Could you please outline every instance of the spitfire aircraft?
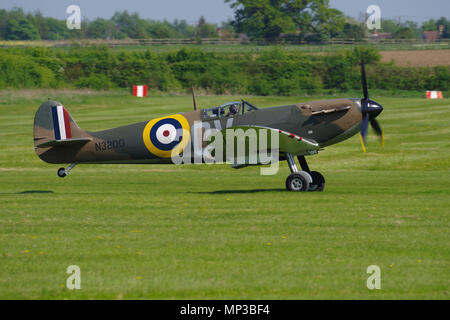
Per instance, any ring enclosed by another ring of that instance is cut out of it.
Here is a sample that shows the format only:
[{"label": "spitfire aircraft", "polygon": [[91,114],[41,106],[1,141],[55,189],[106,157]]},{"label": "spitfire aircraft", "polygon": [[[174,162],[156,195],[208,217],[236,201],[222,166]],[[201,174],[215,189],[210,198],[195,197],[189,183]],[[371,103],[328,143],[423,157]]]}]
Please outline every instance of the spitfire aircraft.
[{"label": "spitfire aircraft", "polygon": [[[197,110],[194,95],[194,111],[177,114],[103,131],[91,132],[81,129],[60,102],[50,100],[42,104],[35,115],[34,124],[34,144],[36,153],[43,161],[53,164],[70,164],[68,168],[62,168],[57,171],[59,177],[65,177],[76,164],[171,164],[173,154],[182,154],[190,146],[194,125],[200,123],[209,128],[220,130],[231,128],[268,130],[279,139],[277,161],[287,160],[291,173],[286,180],[286,188],[290,191],[324,191],[325,179],[319,172],[310,170],[305,157],[316,154],[324,148],[345,140],[360,132],[363,149],[369,123],[380,138],[384,137],[376,118],[384,110],[380,104],[369,99],[364,64],[363,60],[361,64],[362,84],[364,95],[362,99],[348,98],[309,102],[261,109],[244,100],[225,104],[213,108]],[[295,157],[298,158],[301,170],[296,165]],[[236,169],[247,165],[232,165]]]}]

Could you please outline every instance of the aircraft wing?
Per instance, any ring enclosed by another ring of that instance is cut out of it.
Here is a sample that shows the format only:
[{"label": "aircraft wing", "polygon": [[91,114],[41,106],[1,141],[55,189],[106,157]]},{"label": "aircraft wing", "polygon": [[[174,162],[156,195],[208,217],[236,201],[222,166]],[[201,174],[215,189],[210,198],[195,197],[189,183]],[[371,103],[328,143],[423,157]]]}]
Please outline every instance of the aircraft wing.
[{"label": "aircraft wing", "polygon": [[[264,130],[266,135],[262,137],[262,139],[268,139],[265,141],[269,141],[267,149],[275,148],[270,138],[272,135],[278,137],[279,143],[278,149],[280,153],[289,153],[295,156],[298,155],[305,155],[314,152],[318,151],[320,148],[318,143],[313,140],[304,138],[294,134],[281,130],[273,128],[260,126],[248,126],[236,126],[229,129],[237,130],[242,129],[244,134],[251,129],[256,130],[257,138],[261,138],[261,134]],[[223,133],[224,139],[226,136],[225,131]],[[258,143],[258,148],[260,146]]]},{"label": "aircraft wing", "polygon": [[247,129],[251,128],[258,131],[258,136],[260,136],[260,130],[266,130],[269,136],[269,131],[274,133],[278,136],[279,140],[279,153],[289,153],[293,155],[302,155],[306,154],[310,152],[319,150],[319,144],[313,140],[307,139],[291,133],[281,130],[268,127],[258,126],[242,126],[237,128]]},{"label": "aircraft wing", "polygon": [[281,130],[277,130],[279,133],[279,138],[280,152],[285,153],[289,153],[293,155],[304,155],[314,151],[318,151],[320,148],[318,143],[311,139],[307,139],[285,131]]}]

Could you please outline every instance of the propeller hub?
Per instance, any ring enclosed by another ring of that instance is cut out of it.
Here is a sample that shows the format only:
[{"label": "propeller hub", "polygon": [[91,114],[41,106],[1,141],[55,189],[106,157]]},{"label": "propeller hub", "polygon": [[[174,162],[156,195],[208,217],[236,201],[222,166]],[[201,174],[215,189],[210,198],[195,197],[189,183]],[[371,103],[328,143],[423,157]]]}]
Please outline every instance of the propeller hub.
[{"label": "propeller hub", "polygon": [[374,119],[383,111],[383,107],[378,103],[370,99],[366,100],[363,99],[361,102],[361,110],[364,119],[367,115],[368,116],[370,121]]}]

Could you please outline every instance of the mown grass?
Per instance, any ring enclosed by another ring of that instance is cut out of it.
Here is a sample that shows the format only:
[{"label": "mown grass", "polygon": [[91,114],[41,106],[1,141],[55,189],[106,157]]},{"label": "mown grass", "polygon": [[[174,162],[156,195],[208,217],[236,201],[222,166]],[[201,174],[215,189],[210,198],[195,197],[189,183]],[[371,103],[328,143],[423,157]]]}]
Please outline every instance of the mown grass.
[{"label": "mown grass", "polygon": [[[371,97],[384,105],[385,110],[379,119],[385,131],[386,145],[383,149],[372,135],[369,139],[368,153],[362,154],[358,136],[332,147],[309,159],[310,167],[323,173],[327,180],[326,192],[297,194],[284,192],[284,182],[289,170],[283,163],[277,176],[259,176],[259,168],[248,168],[236,171],[225,165],[182,166],[80,165],[64,180],[56,176],[57,167],[43,163],[34,155],[32,131],[34,113],[39,105],[49,97],[62,101],[80,126],[88,130],[99,130],[192,109],[190,96],[156,96],[145,99],[131,98],[127,92],[12,91],[0,93],[0,136],[2,143],[0,158],[0,266],[0,298],[9,299],[105,299],[321,299],[449,299],[449,197],[450,185],[449,100],[431,101],[418,98]],[[246,97],[250,102],[262,107],[326,98],[322,97]],[[77,265],[81,267],[82,289],[71,291],[65,287],[68,265]],[[368,265],[380,265],[382,290],[370,291],[366,286]],[[202,107],[220,104],[239,97],[203,96],[197,99]]]}]

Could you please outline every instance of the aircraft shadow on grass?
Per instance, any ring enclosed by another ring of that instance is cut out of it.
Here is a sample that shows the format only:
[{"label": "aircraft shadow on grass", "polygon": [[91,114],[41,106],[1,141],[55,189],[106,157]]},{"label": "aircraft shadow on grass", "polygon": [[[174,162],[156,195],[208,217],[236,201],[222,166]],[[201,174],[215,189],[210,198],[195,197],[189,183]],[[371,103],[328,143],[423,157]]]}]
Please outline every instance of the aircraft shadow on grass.
[{"label": "aircraft shadow on grass", "polygon": [[53,194],[54,192],[55,191],[47,190],[27,190],[25,191],[15,193],[18,194]]},{"label": "aircraft shadow on grass", "polygon": [[239,194],[252,193],[271,192],[285,192],[285,189],[281,189],[280,188],[276,189],[262,189],[242,190],[236,190],[238,189],[232,190],[221,190],[202,192],[190,192],[188,193],[203,194],[212,194],[210,195],[217,194]]}]

